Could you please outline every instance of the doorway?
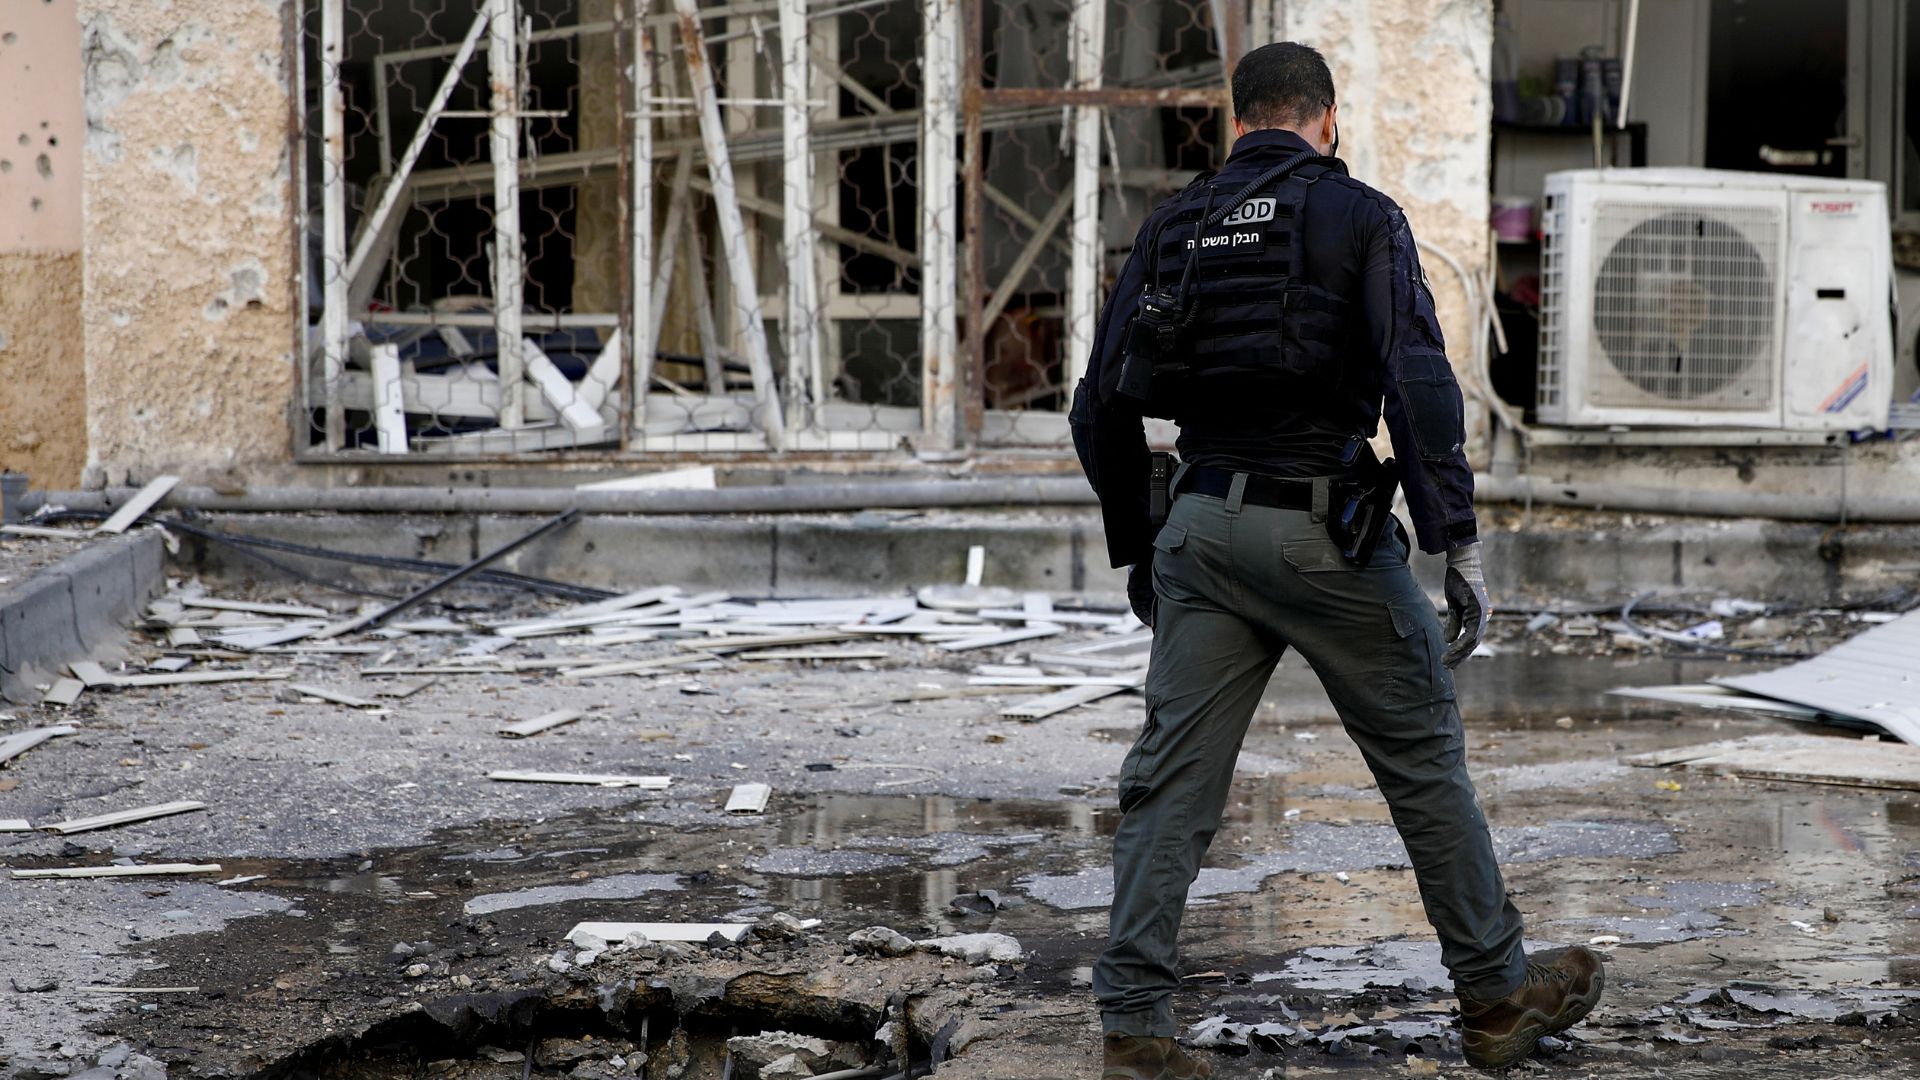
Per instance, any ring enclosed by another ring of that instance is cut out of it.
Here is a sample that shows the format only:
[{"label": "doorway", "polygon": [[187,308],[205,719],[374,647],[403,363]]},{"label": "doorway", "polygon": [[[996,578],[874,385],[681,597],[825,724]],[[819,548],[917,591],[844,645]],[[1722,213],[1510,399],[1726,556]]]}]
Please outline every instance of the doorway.
[{"label": "doorway", "polygon": [[1795,0],[1712,0],[1709,36],[1705,166],[1712,168],[1839,177],[1857,174],[1856,155],[1848,152],[1859,145],[1859,133],[1850,130],[1850,3]]}]

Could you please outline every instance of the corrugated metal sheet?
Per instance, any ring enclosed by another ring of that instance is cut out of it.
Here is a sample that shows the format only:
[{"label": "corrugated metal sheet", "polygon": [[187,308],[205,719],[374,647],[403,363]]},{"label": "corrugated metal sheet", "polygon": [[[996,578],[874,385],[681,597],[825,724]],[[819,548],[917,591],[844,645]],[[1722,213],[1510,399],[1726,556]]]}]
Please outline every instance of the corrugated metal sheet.
[{"label": "corrugated metal sheet", "polygon": [[1920,744],[1920,610],[1862,633],[1815,658],[1760,674],[1718,678],[1714,682],[1750,693],[1817,709],[1823,713],[1870,723],[1907,743]]}]

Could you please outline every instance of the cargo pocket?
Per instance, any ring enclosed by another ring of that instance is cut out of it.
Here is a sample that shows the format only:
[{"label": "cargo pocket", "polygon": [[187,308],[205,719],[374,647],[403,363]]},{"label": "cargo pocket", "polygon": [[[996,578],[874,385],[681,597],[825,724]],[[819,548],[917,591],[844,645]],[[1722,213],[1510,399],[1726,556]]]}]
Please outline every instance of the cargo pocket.
[{"label": "cargo pocket", "polygon": [[1450,671],[1445,669],[1443,631],[1423,595],[1410,598],[1389,601],[1387,611],[1393,632],[1382,693],[1383,703],[1393,707],[1417,706],[1454,700],[1455,690]]},{"label": "cargo pocket", "polygon": [[1169,523],[1163,526],[1156,535],[1153,545],[1158,551],[1170,554],[1178,553],[1184,546],[1187,538],[1187,529],[1183,526]]}]

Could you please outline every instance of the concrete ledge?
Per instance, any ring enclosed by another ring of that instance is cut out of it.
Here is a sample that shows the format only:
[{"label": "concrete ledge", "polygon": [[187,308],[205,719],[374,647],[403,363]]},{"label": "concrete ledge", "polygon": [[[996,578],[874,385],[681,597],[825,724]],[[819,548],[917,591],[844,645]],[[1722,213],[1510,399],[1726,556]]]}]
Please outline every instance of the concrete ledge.
[{"label": "concrete ledge", "polygon": [[35,685],[54,678],[67,663],[88,658],[104,647],[117,645],[138,613],[164,586],[166,555],[160,534],[145,531],[130,535],[102,539],[0,594],[0,697],[19,702],[39,700]]},{"label": "concrete ledge", "polygon": [[[967,547],[980,543],[989,549],[985,583],[1020,589],[1119,595],[1124,575],[1108,567],[1098,512],[1077,507],[1001,511],[935,511],[899,520],[869,514],[686,516],[669,518],[593,515],[503,561],[502,568],[600,588],[628,589],[660,584],[723,588],[740,595],[818,595],[883,592],[963,579]],[[1649,523],[1618,515],[1558,512],[1552,517],[1495,511],[1481,522],[1489,576],[1497,604],[1568,601],[1617,604],[1639,593],[1747,596],[1781,602],[1820,604],[1875,597],[1901,587],[1920,588],[1920,526],[1886,525],[1846,527],[1750,520],[1668,518]],[[524,532],[541,519],[518,515],[220,514],[204,519],[218,529],[358,552],[461,562]],[[181,556],[189,568],[209,578],[276,580],[280,573],[224,546],[189,541]],[[393,587],[390,575],[341,563],[318,567],[330,579]],[[1420,555],[1415,572],[1437,597],[1443,563]]]}]

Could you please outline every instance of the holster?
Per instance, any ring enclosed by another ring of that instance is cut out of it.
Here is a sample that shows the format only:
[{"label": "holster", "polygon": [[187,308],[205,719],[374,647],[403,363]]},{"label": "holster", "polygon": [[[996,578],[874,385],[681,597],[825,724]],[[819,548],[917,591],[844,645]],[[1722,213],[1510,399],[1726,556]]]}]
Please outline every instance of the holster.
[{"label": "holster", "polygon": [[1172,454],[1163,452],[1152,452],[1150,456],[1149,485],[1149,516],[1151,525],[1156,529],[1165,524],[1170,512],[1174,470],[1176,462]]},{"label": "holster", "polygon": [[1330,538],[1347,561],[1361,568],[1369,565],[1379,541],[1392,518],[1391,509],[1398,482],[1394,459],[1378,460],[1367,442],[1356,438],[1349,446],[1347,474],[1329,482],[1328,509],[1325,524]]}]

